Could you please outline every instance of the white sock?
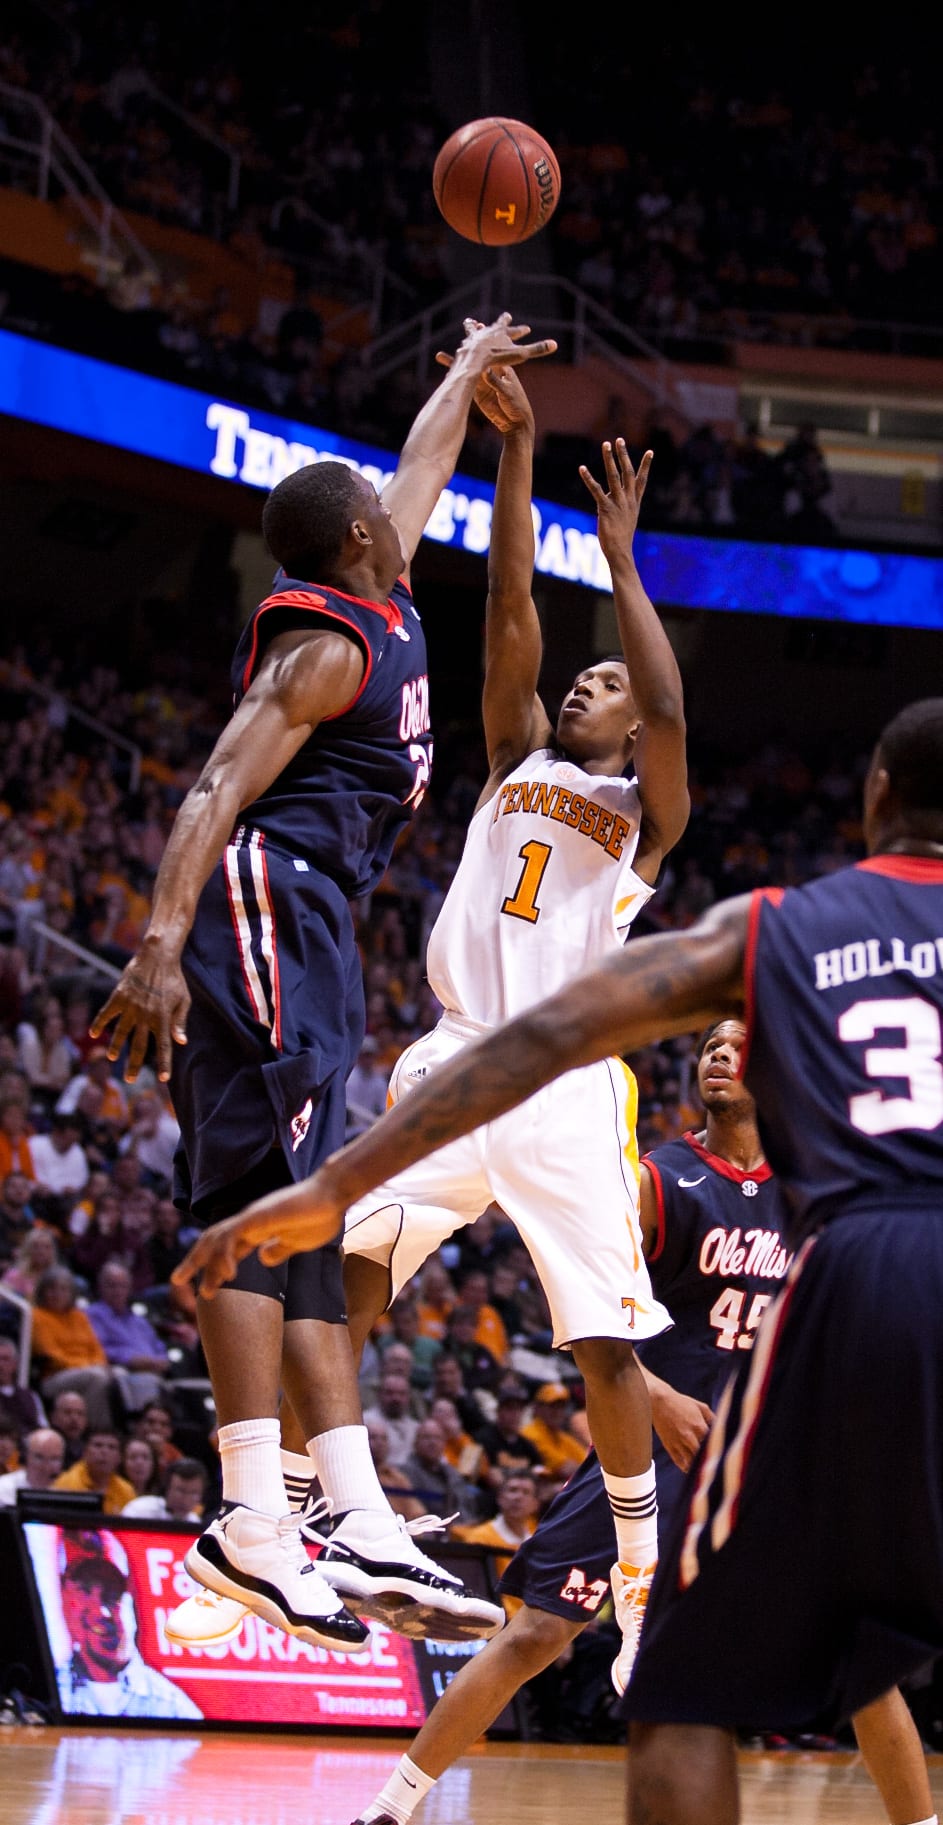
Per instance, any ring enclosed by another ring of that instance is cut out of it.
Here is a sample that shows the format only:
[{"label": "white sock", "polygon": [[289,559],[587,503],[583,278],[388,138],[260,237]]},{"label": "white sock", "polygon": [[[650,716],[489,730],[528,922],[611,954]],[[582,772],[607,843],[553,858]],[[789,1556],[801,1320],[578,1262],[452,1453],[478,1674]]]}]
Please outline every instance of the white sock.
[{"label": "white sock", "polygon": [[289,1511],[280,1458],[280,1429],[278,1419],[273,1417],[238,1422],[220,1427],[218,1437],[222,1471],[222,1494],[225,1501],[240,1504],[274,1517],[284,1516]]},{"label": "white sock", "polygon": [[925,1820],[915,1821],[913,1825],[939,1825],[938,1815],[935,1813]]},{"label": "white sock", "polygon": [[643,1569],[657,1560],[657,1506],[654,1463],[641,1475],[620,1477],[603,1470],[603,1477],[613,1514],[617,1540],[617,1555],[620,1563]]},{"label": "white sock", "polygon": [[289,1451],[282,1447],[280,1451],[280,1460],[290,1513],[299,1513],[305,1505],[312,1480],[315,1474],[315,1466],[310,1456]]},{"label": "white sock", "polygon": [[318,1476],[324,1493],[330,1504],[332,1515],[343,1514],[352,1509],[368,1510],[390,1516],[393,1512],[378,1479],[375,1465],[370,1451],[366,1426],[339,1426],[308,1441],[307,1449],[317,1468]]},{"label": "white sock", "polygon": [[406,1825],[416,1807],[436,1783],[434,1778],[426,1774],[404,1754],[382,1791],[361,1816],[366,1825],[388,1813],[398,1825]]}]

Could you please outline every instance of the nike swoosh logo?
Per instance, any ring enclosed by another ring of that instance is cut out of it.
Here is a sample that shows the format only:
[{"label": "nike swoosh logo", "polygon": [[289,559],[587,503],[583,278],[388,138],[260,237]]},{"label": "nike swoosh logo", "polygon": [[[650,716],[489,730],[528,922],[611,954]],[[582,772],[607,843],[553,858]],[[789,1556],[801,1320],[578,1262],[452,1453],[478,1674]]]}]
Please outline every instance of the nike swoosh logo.
[{"label": "nike swoosh logo", "polygon": [[417,1783],[410,1780],[402,1773],[402,1780],[411,1788],[415,1790],[417,1787]]},{"label": "nike swoosh logo", "polygon": [[693,1188],[705,1181],[706,1175],[702,1175],[694,1180],[689,1180],[683,1177],[679,1177],[678,1183],[681,1188]]}]

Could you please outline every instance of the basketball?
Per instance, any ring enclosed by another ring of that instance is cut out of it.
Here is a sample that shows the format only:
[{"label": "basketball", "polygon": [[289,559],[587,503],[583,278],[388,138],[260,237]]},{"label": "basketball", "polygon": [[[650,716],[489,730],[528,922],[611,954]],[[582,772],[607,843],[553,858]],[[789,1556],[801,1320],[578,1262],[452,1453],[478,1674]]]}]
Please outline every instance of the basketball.
[{"label": "basketball", "polygon": [[503,117],[490,117],[469,122],[455,131],[441,147],[433,168],[433,190],[436,203],[448,226],[465,239],[489,247],[502,247],[526,241],[547,225],[559,199],[561,183],[558,160],[545,138],[523,122]]}]

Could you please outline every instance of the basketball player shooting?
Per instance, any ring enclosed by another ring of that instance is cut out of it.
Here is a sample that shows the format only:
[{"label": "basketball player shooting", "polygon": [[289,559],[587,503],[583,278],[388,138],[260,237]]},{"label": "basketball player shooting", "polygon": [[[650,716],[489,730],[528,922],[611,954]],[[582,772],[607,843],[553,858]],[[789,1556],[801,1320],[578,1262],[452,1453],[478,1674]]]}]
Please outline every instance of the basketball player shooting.
[{"label": "basketball player shooting", "polygon": [[[394,1072],[390,1092],[395,1102],[462,1052],[480,1034],[559,987],[593,961],[620,950],[637,913],[651,896],[664,856],[686,827],[688,801],[681,679],[671,648],[637,571],[631,548],[652,457],[646,452],[636,473],[622,440],[603,446],[605,486],[580,470],[596,507],[600,542],[612,574],[614,602],[624,653],[582,670],[568,692],[554,730],[536,691],[543,650],[532,587],[534,540],[531,502],[534,419],[526,393],[510,367],[494,366],[479,384],[475,398],[503,436],[490,545],[483,714],[490,773],[476,808],[459,867],[429,940],[426,972],[445,1012],[437,1027],[405,1052]],[[378,1317],[437,1247],[496,1200],[515,1224],[533,1259],[552,1312],[555,1346],[570,1348],[586,1387],[587,1418],[611,1503],[618,1549],[612,1577],[629,1668],[657,1554],[657,1516],[649,1396],[632,1346],[666,1328],[669,1314],[652,1295],[638,1227],[637,1086],[620,1058],[609,1058],[550,1087],[518,1116],[491,1126],[383,1185],[348,1212],[344,1241],[348,1323],[356,1353]]]}]

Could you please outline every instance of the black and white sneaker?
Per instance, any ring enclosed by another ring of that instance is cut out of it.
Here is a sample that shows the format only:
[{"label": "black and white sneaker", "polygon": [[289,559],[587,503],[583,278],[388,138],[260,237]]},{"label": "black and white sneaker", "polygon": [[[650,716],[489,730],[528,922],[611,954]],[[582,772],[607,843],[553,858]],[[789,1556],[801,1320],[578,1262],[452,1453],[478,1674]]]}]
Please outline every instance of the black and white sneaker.
[{"label": "black and white sneaker", "polygon": [[421,1516],[410,1522],[390,1513],[353,1509],[339,1518],[325,1535],[317,1530],[318,1511],[299,1517],[301,1534],[323,1547],[316,1562],[318,1571],[356,1615],[376,1620],[409,1639],[456,1640],[488,1638],[501,1630],[506,1619],[503,1608],[481,1597],[425,1555],[417,1546],[415,1536],[442,1529],[448,1524],[434,1515]]},{"label": "black and white sneaker", "polygon": [[276,1519],[239,1504],[222,1503],[218,1514],[184,1556],[184,1565],[192,1577],[219,1596],[237,1601],[265,1620],[308,1643],[346,1654],[361,1651],[368,1639],[368,1629],[347,1608],[308,1555],[294,1515]]}]

